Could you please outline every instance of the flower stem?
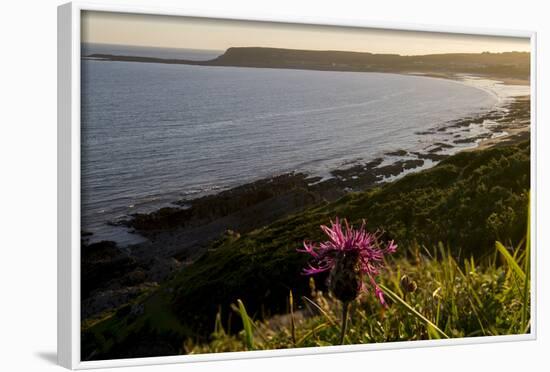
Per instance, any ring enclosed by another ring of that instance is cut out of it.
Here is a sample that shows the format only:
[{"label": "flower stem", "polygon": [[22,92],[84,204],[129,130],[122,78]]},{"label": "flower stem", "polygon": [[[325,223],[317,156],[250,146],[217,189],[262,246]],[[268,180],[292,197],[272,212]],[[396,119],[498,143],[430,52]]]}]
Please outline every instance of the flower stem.
[{"label": "flower stem", "polygon": [[344,340],[347,328],[348,315],[349,309],[349,302],[343,302],[342,305],[342,325],[341,330],[340,345],[344,345]]}]

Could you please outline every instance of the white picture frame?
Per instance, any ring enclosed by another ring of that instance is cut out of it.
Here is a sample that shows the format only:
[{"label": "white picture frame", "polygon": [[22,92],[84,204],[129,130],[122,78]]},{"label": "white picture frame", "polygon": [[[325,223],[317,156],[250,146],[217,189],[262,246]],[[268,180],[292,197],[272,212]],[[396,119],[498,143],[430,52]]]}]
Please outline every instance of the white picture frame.
[{"label": "white picture frame", "polygon": [[[536,31],[494,30],[408,24],[396,24],[358,19],[354,21],[334,19],[321,19],[298,15],[284,19],[255,14],[228,14],[224,12],[199,12],[182,8],[124,6],[75,1],[58,7],[58,13],[58,363],[64,367],[71,369],[84,369],[225,360],[330,353],[367,351],[517,341],[535,340],[537,336],[536,291],[536,254],[537,248],[536,235],[537,180],[536,167],[536,133],[537,129],[536,112],[537,99],[536,92]],[[80,352],[80,153],[80,76],[81,42],[80,19],[81,11],[106,11],[110,12],[199,17],[274,22],[376,28],[386,29],[519,37],[529,38],[531,43],[531,230],[533,248],[531,258],[531,311],[532,321],[530,334],[406,342],[325,347],[321,350],[312,348],[241,352],[96,361],[81,361]]]}]

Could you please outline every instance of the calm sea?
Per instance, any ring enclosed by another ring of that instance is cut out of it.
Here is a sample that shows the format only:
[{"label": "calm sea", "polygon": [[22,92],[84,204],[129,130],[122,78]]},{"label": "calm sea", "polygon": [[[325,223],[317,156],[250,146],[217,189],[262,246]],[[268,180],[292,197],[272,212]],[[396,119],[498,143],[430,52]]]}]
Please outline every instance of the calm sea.
[{"label": "calm sea", "polygon": [[[136,241],[137,237],[106,223],[139,211],[149,211],[183,198],[191,198],[273,175],[296,170],[327,177],[330,171],[350,162],[366,161],[397,149],[420,150],[437,141],[449,141],[440,134],[418,134],[452,120],[492,108],[499,99],[488,91],[449,80],[391,74],[195,66],[82,60],[82,228],[94,233],[94,240],[112,239],[124,244]],[[85,54],[97,52],[170,58],[211,59],[222,52],[101,46],[94,45],[85,47]]]}]

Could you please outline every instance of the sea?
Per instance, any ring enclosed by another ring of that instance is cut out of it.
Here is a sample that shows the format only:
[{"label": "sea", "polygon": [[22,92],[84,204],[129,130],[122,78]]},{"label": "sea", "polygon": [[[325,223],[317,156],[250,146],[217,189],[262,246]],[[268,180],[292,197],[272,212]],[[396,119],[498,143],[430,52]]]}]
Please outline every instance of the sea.
[{"label": "sea", "polygon": [[[203,66],[107,61],[83,58],[81,62],[81,202],[82,230],[93,233],[91,241],[113,240],[122,245],[137,243],[145,239],[116,224],[135,213],[149,212],[181,200],[188,200],[275,175],[297,171],[329,179],[332,170],[371,160],[397,150],[424,151],[437,142],[452,143],[458,134],[434,130],[452,121],[501,107],[516,95],[528,94],[528,87],[504,85],[498,82],[466,76],[460,81],[422,76],[376,73]],[[83,44],[82,57],[97,53],[209,61],[224,51],[211,51],[90,44]],[[484,130],[483,123],[461,129],[460,136],[474,136]],[[455,145],[445,151],[454,152],[475,144]]]}]

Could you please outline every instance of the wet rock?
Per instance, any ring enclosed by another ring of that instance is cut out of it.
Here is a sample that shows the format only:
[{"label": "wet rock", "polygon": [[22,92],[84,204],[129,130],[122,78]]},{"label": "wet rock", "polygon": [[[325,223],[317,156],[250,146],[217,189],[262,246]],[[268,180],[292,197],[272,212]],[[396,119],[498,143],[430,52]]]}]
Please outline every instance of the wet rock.
[{"label": "wet rock", "polygon": [[414,152],[413,154],[417,156],[420,159],[425,159],[430,160],[435,162],[440,161],[450,156],[446,154],[426,153]]},{"label": "wet rock", "polygon": [[399,150],[391,152],[387,152],[386,155],[393,156],[406,156],[408,152],[402,149]]}]

